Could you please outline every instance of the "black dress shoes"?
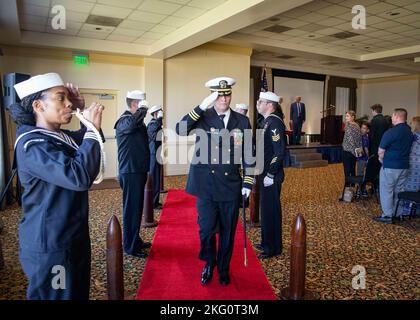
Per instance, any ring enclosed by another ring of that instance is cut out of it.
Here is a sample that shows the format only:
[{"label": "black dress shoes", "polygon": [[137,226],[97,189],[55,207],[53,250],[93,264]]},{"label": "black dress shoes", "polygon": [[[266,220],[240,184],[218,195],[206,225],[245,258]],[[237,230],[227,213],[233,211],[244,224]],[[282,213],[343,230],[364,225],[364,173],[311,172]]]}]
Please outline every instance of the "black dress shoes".
[{"label": "black dress shoes", "polygon": [[219,282],[222,286],[226,286],[230,283],[230,279],[228,273],[223,273],[219,275]]},{"label": "black dress shoes", "polygon": [[257,244],[256,246],[255,244],[255,248],[260,251],[264,251],[264,249],[262,245],[261,244]]},{"label": "black dress shoes", "polygon": [[151,247],[151,243],[149,242],[143,242],[140,247],[142,249],[147,249]]},{"label": "black dress shoes", "polygon": [[203,285],[203,286],[207,284],[211,281],[213,274],[213,270],[215,266],[216,265],[214,265],[207,263],[203,269],[201,276],[201,285]]},{"label": "black dress shoes", "polygon": [[140,250],[140,251],[135,252],[128,255],[138,258],[147,258],[148,256],[148,254]]},{"label": "black dress shoes", "polygon": [[263,260],[265,259],[267,259],[278,256],[282,253],[276,254],[268,254],[264,252],[262,252],[259,256],[258,254],[258,258]]},{"label": "black dress shoes", "polygon": [[387,218],[389,217],[378,216],[380,217],[374,217],[373,220],[379,222],[385,223],[388,224],[392,224],[393,222],[392,218],[391,217]]}]

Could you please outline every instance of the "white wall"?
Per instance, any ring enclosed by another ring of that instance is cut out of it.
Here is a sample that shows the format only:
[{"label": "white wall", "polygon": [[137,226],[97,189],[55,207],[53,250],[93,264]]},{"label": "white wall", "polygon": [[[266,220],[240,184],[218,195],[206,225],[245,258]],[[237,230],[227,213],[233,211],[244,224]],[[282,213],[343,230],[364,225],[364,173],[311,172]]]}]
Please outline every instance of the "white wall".
[{"label": "white wall", "polygon": [[125,96],[127,91],[136,89],[145,90],[144,75],[144,67],[138,66],[117,64],[91,63],[86,66],[80,66],[74,65],[72,61],[37,58],[4,56],[2,65],[0,65],[0,72],[3,73],[15,72],[33,75],[50,72],[55,72],[59,73],[65,82],[72,82],[76,84],[81,88],[92,89],[108,89],[118,91],[118,106],[119,110],[118,114],[122,113],[126,108]]},{"label": "white wall", "polygon": [[0,73],[5,73],[14,72],[35,75],[50,72],[56,72],[60,74],[64,82],[71,82],[78,85],[82,89],[97,89],[99,94],[103,90],[114,90],[117,94],[117,101],[116,106],[117,110],[108,110],[108,118],[110,125],[104,131],[107,141],[105,145],[105,149],[107,160],[106,162],[105,175],[110,178],[115,177],[117,164],[117,147],[115,137],[115,132],[113,129],[113,125],[122,112],[127,109],[126,102],[126,92],[136,89],[145,90],[144,71],[144,67],[140,66],[105,63],[91,63],[85,66],[75,66],[72,61],[64,60],[39,58],[4,56],[0,68]]},{"label": "white wall", "polygon": [[[200,104],[203,99],[211,93],[204,85],[207,81],[215,77],[226,76],[234,78],[237,82],[233,88],[231,107],[238,103],[244,103],[249,104],[250,70],[250,56],[245,54],[221,52],[202,48],[197,48],[169,59],[165,61],[165,92],[166,128],[175,130],[176,124],[183,116],[187,114],[195,107]],[[187,147],[187,141],[173,134],[170,134],[167,142],[169,159],[173,162],[178,157],[186,156],[186,152],[193,144],[194,138],[191,136],[189,145]],[[188,171],[188,164],[175,164],[166,166],[166,175],[186,174]]]},{"label": "white wall", "polygon": [[305,102],[306,120],[301,130],[308,134],[320,134],[320,123],[322,115],[324,88],[324,81],[319,81],[302,79],[281,77],[274,77],[274,92],[278,95],[283,97],[282,109],[285,114],[285,121],[287,128],[289,128],[290,116],[290,106],[295,100],[295,96],[301,96],[303,104]]},{"label": "white wall", "polygon": [[395,77],[364,80],[358,81],[358,94],[360,94],[360,99],[358,98],[359,103],[357,110],[358,116],[367,115],[371,116],[370,110],[370,106],[376,103],[380,103],[383,107],[383,114],[392,114],[393,109],[400,107],[407,108],[409,120],[415,115],[420,115],[419,103],[420,95],[420,75],[412,75],[414,76]]}]

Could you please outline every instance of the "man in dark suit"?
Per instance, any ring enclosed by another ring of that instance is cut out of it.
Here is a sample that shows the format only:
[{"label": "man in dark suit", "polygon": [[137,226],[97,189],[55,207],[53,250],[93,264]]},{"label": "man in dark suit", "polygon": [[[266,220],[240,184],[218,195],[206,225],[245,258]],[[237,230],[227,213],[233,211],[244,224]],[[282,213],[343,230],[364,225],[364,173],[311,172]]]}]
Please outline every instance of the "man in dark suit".
[{"label": "man in dark suit", "polygon": [[369,140],[369,146],[370,148],[369,153],[371,157],[368,162],[366,169],[366,181],[373,183],[377,192],[379,185],[379,173],[381,168],[381,164],[378,158],[378,150],[383,134],[388,130],[390,126],[388,120],[382,115],[382,111],[383,107],[379,104],[374,104],[376,105],[371,106],[371,110],[373,117],[370,124]]},{"label": "man in dark suit", "polygon": [[[242,197],[248,198],[254,181],[252,170],[254,164],[249,164],[249,158],[252,154],[252,132],[250,123],[247,117],[230,109],[231,95],[231,88],[235,83],[234,79],[226,77],[220,77],[207,82],[205,86],[214,92],[206,98],[177,124],[176,128],[178,135],[188,135],[193,129],[196,136],[195,152],[190,168],[186,189],[187,193],[197,197],[197,204],[199,231],[201,246],[199,256],[206,264],[201,275],[201,284],[206,285],[212,279],[213,271],[216,265],[219,275],[219,281],[221,285],[228,285],[230,281],[229,272],[229,266],[233,250],[235,232],[238,220],[240,202]],[[216,258],[216,240],[215,233],[219,231],[219,244]],[[243,179],[240,174],[241,163],[244,169]]]},{"label": "man in dark suit", "polygon": [[300,145],[302,127],[306,119],[306,115],[305,104],[301,102],[301,97],[297,95],[295,102],[291,104],[290,111],[290,121],[293,127],[292,142],[292,144]]}]

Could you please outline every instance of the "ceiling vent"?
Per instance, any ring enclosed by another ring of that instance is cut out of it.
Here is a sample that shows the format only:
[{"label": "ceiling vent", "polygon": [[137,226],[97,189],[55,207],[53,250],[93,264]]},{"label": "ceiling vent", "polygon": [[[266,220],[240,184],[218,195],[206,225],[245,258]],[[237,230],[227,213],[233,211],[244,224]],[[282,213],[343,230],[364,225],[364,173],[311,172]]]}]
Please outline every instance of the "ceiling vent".
[{"label": "ceiling vent", "polygon": [[292,28],[284,26],[279,25],[275,25],[264,29],[264,31],[266,31],[276,33],[282,33],[291,30]]},{"label": "ceiling vent", "polygon": [[360,35],[359,34],[351,32],[345,31],[343,32],[341,32],[333,34],[330,36],[340,39],[346,39],[356,36]]},{"label": "ceiling vent", "polygon": [[89,15],[86,21],[85,22],[89,24],[96,25],[111,27],[117,27],[123,20],[124,19],[110,17],[95,15]]}]

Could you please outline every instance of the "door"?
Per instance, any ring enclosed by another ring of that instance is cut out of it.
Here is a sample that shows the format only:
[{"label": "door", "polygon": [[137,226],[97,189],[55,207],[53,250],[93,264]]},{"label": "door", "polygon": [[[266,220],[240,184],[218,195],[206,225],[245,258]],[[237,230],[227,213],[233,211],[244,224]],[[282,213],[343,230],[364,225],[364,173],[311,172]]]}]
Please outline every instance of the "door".
[{"label": "door", "polygon": [[[117,145],[115,135],[114,125],[117,119],[117,94],[108,90],[100,91],[102,90],[95,90],[81,89],[81,93],[85,99],[85,106],[89,107],[93,101],[101,104],[105,107],[102,119],[102,130],[106,140],[104,144],[105,154],[105,171],[104,178],[116,178],[118,174],[117,151]],[[74,116],[69,124],[61,127],[61,128],[72,130],[78,130],[80,127],[80,121]]]}]

